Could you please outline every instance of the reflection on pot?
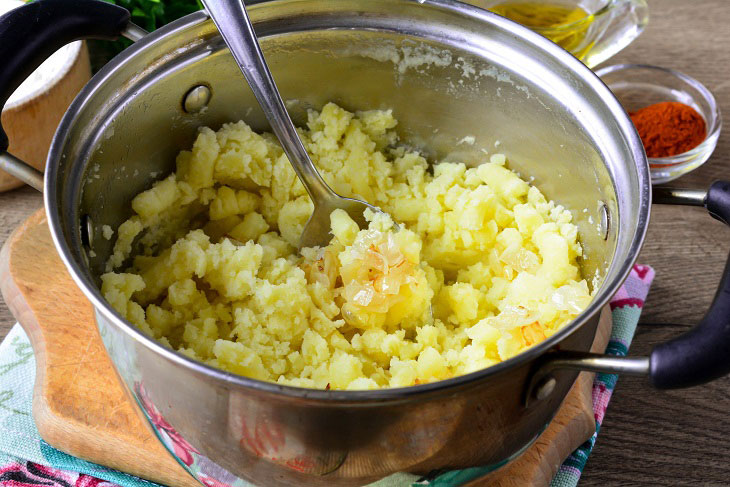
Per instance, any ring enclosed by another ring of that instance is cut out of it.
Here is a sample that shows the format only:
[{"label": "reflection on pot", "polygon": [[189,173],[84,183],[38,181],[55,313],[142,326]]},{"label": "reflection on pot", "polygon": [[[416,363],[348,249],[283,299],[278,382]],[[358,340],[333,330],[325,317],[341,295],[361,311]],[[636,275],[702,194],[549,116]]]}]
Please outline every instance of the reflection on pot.
[{"label": "reflection on pot", "polygon": [[271,410],[258,407],[258,402],[250,399],[244,395],[237,395],[229,402],[229,422],[230,432],[243,450],[250,456],[266,460],[294,471],[307,474],[322,475],[332,472],[341,466],[348,453],[336,449],[323,454],[324,449],[312,448],[310,439],[309,446],[302,438],[292,433],[293,429],[282,424],[286,419],[285,415],[279,420]]},{"label": "reflection on pot", "polygon": [[[407,463],[414,467],[426,463],[440,452],[453,437],[454,430],[462,421],[464,413],[464,401],[455,397],[450,399],[447,406],[438,401],[433,401],[418,415],[409,414],[406,408],[393,406],[377,425],[364,419],[369,411],[336,407],[313,407],[306,412],[306,419],[286,408],[262,408],[258,399],[247,394],[236,394],[231,397],[229,404],[229,433],[235,438],[246,458],[260,458],[292,470],[292,479],[297,478],[297,473],[320,476],[353,478],[364,477],[381,478],[404,464],[404,451],[408,456]],[[360,439],[369,437],[373,440],[364,444]]]},{"label": "reflection on pot", "polygon": [[199,454],[200,453],[181,436],[163,417],[150,399],[141,383],[135,384],[135,391],[150,422],[153,426],[158,436],[162,436],[164,444],[171,446],[175,457],[189,467],[193,462],[193,453]]},{"label": "reflection on pot", "polygon": [[181,464],[185,469],[206,487],[250,487],[249,483],[239,478],[216,464],[203,455],[184,438],[162,415],[155,405],[141,382],[136,382],[134,386],[135,398],[157,437],[168,450]]}]

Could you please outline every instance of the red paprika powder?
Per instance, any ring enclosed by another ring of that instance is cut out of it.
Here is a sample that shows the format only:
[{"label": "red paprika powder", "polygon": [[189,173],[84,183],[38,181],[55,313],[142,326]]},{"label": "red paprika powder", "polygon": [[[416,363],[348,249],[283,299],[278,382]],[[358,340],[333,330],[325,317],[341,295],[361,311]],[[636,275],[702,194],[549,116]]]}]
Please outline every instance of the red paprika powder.
[{"label": "red paprika powder", "polygon": [[679,102],[660,102],[643,108],[629,114],[640,136],[648,157],[657,158],[674,156],[690,150],[700,144],[706,138],[706,125],[702,116],[694,108]]}]

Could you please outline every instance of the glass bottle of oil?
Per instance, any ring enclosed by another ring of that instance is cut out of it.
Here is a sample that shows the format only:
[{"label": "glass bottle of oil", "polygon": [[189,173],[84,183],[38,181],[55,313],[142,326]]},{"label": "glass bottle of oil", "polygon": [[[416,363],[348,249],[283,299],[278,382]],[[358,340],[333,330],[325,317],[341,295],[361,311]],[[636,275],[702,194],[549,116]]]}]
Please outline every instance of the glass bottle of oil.
[{"label": "glass bottle of oil", "polygon": [[649,18],[647,0],[461,0],[477,7],[489,10],[519,23],[541,34],[567,50],[590,67],[594,66],[606,60],[627,46],[644,30]]},{"label": "glass bottle of oil", "polygon": [[[492,5],[484,5],[489,10],[517,22],[543,35],[581,59],[592,48],[593,42],[586,42],[586,35],[590,26],[594,19],[594,15],[583,8],[575,2],[563,4],[557,2],[508,0],[500,3],[487,2]],[[477,4],[481,2],[471,2]]]}]

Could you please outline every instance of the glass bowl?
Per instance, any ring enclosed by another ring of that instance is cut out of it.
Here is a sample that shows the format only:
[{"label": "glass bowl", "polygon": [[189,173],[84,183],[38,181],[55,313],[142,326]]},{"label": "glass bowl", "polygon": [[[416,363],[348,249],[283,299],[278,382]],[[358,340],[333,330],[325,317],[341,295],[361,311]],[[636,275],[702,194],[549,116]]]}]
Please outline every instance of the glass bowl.
[{"label": "glass bowl", "polygon": [[595,72],[613,92],[627,112],[633,112],[648,105],[665,101],[674,101],[683,103],[692,107],[703,117],[706,123],[707,134],[703,142],[691,150],[671,157],[648,158],[653,183],[658,184],[668,182],[695,169],[706,162],[716,147],[721,129],[721,118],[719,109],[711,92],[698,81],[680,72],[670,69],[648,65],[622,64],[599,69]]}]

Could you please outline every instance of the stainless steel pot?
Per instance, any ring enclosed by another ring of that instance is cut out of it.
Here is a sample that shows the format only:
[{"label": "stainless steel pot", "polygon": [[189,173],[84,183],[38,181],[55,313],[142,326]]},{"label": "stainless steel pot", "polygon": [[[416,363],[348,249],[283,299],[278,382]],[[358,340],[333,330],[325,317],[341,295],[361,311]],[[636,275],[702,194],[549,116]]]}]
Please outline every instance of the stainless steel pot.
[{"label": "stainless steel pot", "polygon": [[[706,381],[728,372],[728,299],[719,299],[697,331],[657,348],[650,358],[612,358],[588,354],[599,312],[625,279],[640,249],[648,223],[651,191],[647,162],[640,141],[625,111],[598,78],[575,58],[539,35],[486,11],[448,0],[280,0],[249,8],[268,61],[295,120],[303,122],[307,108],[334,101],[349,109],[393,108],[402,139],[433,157],[476,163],[481,149],[506,153],[515,169],[532,178],[545,194],[573,211],[585,249],[583,272],[599,286],[592,304],[573,322],[540,345],[491,368],[449,380],[406,388],[356,392],[311,390],[266,383],[213,369],[161,346],[122,319],[101,297],[98,279],[113,242],[95,236],[103,224],[115,228],[130,215],[130,198],[173,169],[176,152],[191,145],[198,128],[243,119],[260,131],[267,129],[264,118],[212,23],[203,12],[192,14],[149,35],[130,23],[126,10],[91,0],[78,0],[72,7],[62,0],[39,0],[0,19],[0,58],[12,61],[0,75],[0,96],[7,96],[52,49],[74,38],[125,35],[136,42],[100,71],[78,96],[59,126],[49,154],[44,186],[46,209],[54,241],[73,278],[94,305],[100,333],[122,381],[163,443],[195,477],[238,485],[244,479],[260,485],[358,485],[398,471],[422,472],[479,465],[500,466],[531,444],[551,420],[580,369],[649,375],[658,387],[684,386]],[[728,219],[730,185],[721,182],[709,192],[660,193],[666,201],[705,205],[717,216]],[[7,144],[0,131],[0,166],[39,187],[40,177],[6,152]],[[459,143],[466,134],[475,137],[474,145]]]}]

